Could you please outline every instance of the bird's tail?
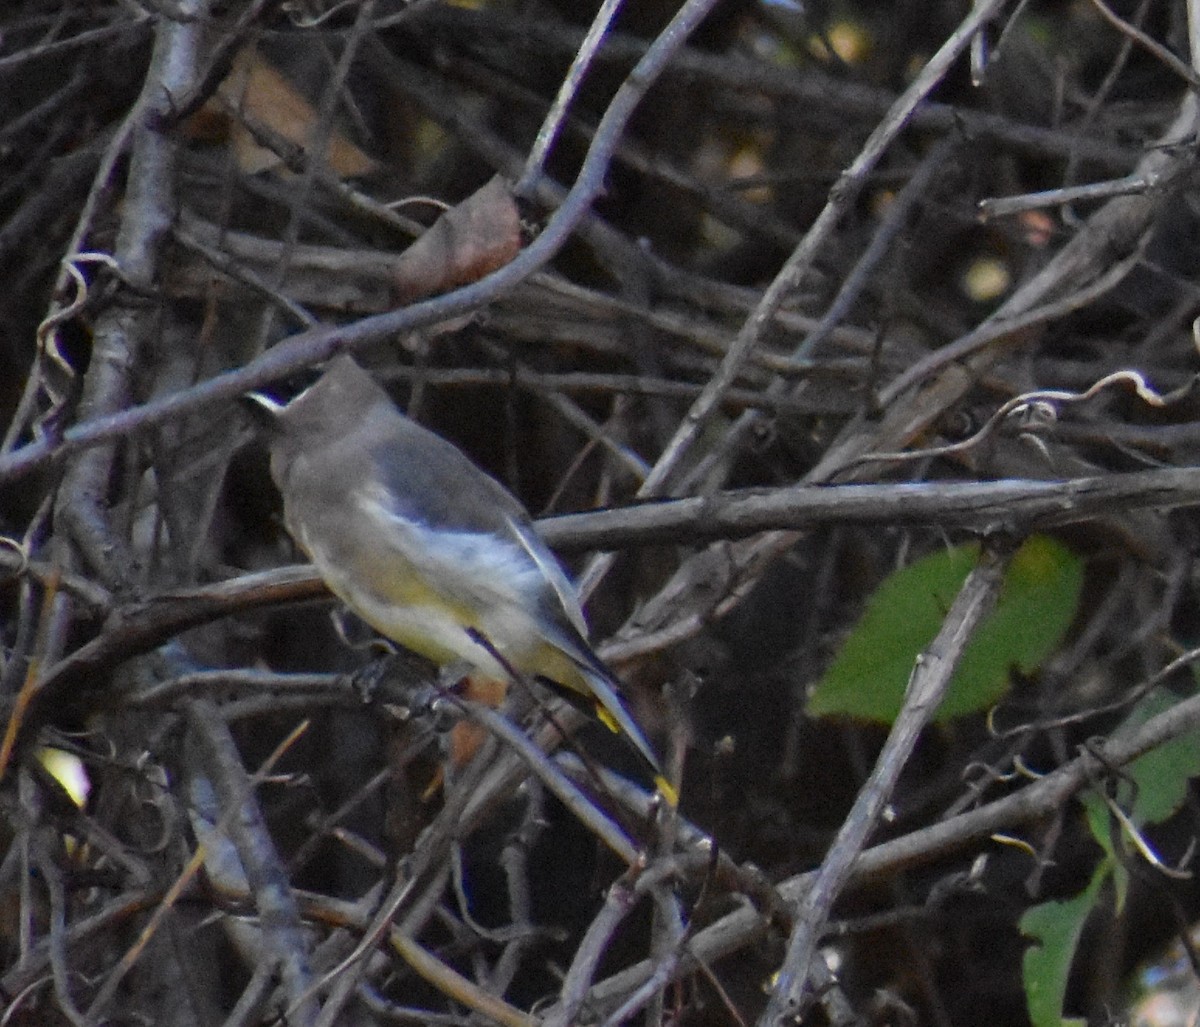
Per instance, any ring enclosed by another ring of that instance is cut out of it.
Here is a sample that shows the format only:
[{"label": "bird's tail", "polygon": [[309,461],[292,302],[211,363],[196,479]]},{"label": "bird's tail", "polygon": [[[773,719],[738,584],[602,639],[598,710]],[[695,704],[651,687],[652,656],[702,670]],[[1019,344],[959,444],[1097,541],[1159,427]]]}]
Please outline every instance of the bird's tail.
[{"label": "bird's tail", "polygon": [[656,787],[668,804],[673,808],[678,804],[678,792],[664,776],[661,762],[643,733],[625,707],[614,681],[606,671],[589,662],[579,668],[587,681],[594,704],[596,716],[613,732],[625,736],[644,760],[653,773]]}]

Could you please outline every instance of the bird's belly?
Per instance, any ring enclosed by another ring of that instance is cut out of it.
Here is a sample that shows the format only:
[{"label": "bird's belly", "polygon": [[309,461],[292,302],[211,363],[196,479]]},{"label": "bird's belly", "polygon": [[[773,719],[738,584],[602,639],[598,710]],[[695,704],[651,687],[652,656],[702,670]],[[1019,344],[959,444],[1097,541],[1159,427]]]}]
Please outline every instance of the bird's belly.
[{"label": "bird's belly", "polygon": [[304,547],[332,592],[354,612],[384,636],[442,666],[462,660],[484,673],[501,679],[508,676],[503,664],[471,634],[472,630],[480,635],[518,671],[538,671],[527,662],[543,645],[543,637],[530,615],[517,601],[505,601],[482,591],[468,601],[440,588],[423,573],[400,560],[380,558],[369,566],[348,571],[339,554],[306,538]]}]

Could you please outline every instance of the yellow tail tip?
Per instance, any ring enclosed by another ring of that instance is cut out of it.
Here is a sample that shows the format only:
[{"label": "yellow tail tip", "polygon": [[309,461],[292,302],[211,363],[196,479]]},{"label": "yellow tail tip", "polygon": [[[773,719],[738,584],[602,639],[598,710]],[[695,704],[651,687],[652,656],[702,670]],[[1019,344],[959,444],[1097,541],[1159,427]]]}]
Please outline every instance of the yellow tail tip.
[{"label": "yellow tail tip", "polygon": [[656,775],[654,781],[657,791],[672,810],[678,808],[679,797],[677,789],[661,775]]},{"label": "yellow tail tip", "polygon": [[[627,736],[652,768],[657,768],[659,764],[652,756],[647,743],[636,734],[636,728],[631,726],[627,731],[611,711],[597,700],[594,707],[597,718],[615,734]],[[655,773],[654,780],[657,790],[673,810],[678,806],[678,791],[661,774]]]}]

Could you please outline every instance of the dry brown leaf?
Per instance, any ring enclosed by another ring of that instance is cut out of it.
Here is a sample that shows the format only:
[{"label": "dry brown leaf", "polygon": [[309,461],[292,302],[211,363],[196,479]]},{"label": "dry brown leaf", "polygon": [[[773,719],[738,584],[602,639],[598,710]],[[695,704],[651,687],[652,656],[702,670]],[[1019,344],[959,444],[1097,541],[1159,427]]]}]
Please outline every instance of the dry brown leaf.
[{"label": "dry brown leaf", "polygon": [[[215,98],[197,118],[211,119],[215,109],[229,119],[229,136],[240,170],[249,174],[282,168],[283,161],[277,154],[257,141],[249,126],[257,126],[300,148],[308,148],[315,132],[318,115],[313,107],[281,73],[252,47],[244,47],[235,58],[230,72],[218,88]],[[336,129],[331,135],[326,159],[331,170],[340,177],[362,176],[376,169],[377,163]]]},{"label": "dry brown leaf", "polygon": [[395,261],[393,282],[398,302],[405,303],[442,292],[479,279],[512,260],[520,250],[520,226],[519,213],[506,182],[497,175],[473,194],[446,212]]}]

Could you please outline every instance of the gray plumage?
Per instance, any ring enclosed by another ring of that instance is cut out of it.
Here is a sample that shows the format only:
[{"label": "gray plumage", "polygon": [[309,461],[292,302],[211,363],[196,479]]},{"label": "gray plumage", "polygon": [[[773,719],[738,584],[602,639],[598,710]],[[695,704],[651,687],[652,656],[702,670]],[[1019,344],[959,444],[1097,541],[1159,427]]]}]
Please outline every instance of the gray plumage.
[{"label": "gray plumage", "polygon": [[602,719],[624,732],[658,775],[657,757],[620,700],[616,680],[590,648],[577,593],[515,497],[447,441],[401,414],[381,387],[348,356],[338,356],[315,384],[284,406],[256,395],[255,399],[272,414],[271,469],[283,497],[286,526],[334,593],[381,634],[445,666],[459,659],[502,681],[507,672],[487,647],[472,638],[469,629],[479,632],[517,671],[541,677],[594,700]]}]

